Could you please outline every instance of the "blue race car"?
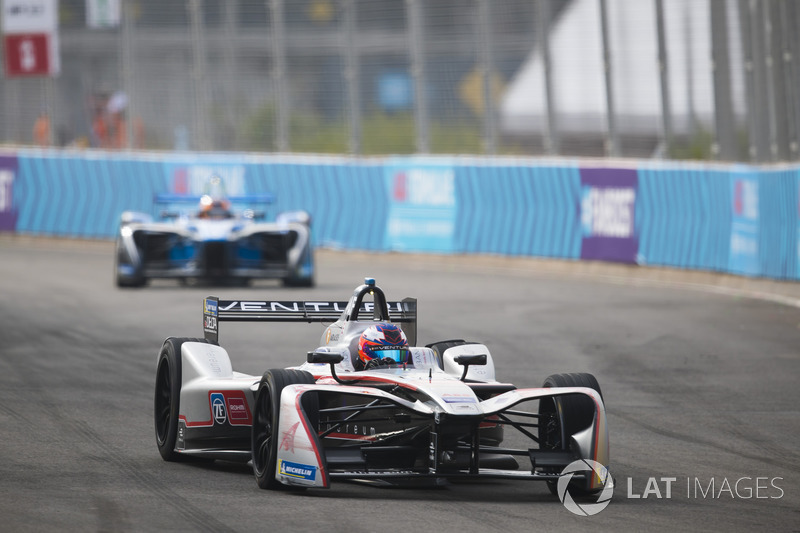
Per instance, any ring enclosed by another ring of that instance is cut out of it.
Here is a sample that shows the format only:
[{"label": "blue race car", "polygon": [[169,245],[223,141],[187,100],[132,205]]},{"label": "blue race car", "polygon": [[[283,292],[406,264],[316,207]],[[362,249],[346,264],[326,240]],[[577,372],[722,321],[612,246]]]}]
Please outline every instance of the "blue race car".
[{"label": "blue race car", "polygon": [[305,211],[281,212],[273,222],[266,222],[264,212],[250,208],[234,211],[233,204],[245,205],[268,204],[273,200],[270,195],[226,196],[221,178],[215,177],[210,180],[205,193],[201,197],[171,194],[157,195],[156,204],[177,205],[189,202],[199,207],[190,212],[163,210],[157,218],[145,213],[128,211],[122,213],[116,241],[115,275],[117,287],[142,287],[152,278],[169,278],[183,281],[196,280],[218,284],[236,283],[246,285],[252,279],[281,279],[286,286],[310,287],[314,285],[314,265],[311,241],[311,216]]}]

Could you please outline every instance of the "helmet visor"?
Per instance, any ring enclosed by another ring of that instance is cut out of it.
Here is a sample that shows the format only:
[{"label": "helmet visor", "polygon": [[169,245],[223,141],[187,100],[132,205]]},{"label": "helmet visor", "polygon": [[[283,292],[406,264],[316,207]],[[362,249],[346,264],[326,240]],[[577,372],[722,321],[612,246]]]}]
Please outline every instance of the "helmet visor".
[{"label": "helmet visor", "polygon": [[396,363],[403,363],[407,361],[408,353],[408,349],[403,347],[389,346],[377,346],[372,349],[376,357],[382,359],[389,359]]}]

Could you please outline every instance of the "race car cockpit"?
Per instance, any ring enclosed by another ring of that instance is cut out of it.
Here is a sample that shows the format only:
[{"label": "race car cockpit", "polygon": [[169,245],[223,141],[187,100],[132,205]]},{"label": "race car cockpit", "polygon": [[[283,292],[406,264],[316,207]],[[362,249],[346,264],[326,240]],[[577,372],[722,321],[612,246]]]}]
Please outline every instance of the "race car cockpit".
[{"label": "race car cockpit", "polygon": [[221,220],[233,218],[233,214],[230,208],[230,203],[228,200],[221,198],[213,198],[208,195],[203,195],[200,200],[200,207],[196,216],[201,219],[214,220]]}]

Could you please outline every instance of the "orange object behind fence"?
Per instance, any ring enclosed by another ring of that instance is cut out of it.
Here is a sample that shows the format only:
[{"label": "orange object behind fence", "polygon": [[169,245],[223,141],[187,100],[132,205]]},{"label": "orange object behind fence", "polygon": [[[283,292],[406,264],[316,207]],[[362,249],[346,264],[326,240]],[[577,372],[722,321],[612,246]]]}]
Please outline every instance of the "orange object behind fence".
[{"label": "orange object behind fence", "polygon": [[35,122],[33,132],[34,142],[39,146],[51,146],[51,125],[49,117],[46,113],[42,113]]}]

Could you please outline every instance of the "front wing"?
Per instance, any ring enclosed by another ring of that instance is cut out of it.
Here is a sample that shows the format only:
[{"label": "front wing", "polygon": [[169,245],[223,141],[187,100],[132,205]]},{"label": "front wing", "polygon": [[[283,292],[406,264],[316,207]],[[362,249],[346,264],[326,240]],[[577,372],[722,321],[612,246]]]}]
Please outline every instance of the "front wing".
[{"label": "front wing", "polygon": [[[366,387],[326,385],[291,385],[282,390],[279,426],[275,437],[279,443],[275,476],[281,482],[288,485],[328,488],[331,479],[488,478],[499,478],[556,481],[565,466],[576,459],[591,459],[607,467],[609,458],[608,433],[604,405],[598,393],[592,389],[579,387],[516,389],[480,402],[481,415],[452,415],[420,402],[412,403],[382,390]],[[390,405],[414,418],[427,420],[428,429],[422,432],[405,430],[407,437],[417,436],[416,456],[424,459],[401,466],[380,460],[382,453],[402,453],[404,446],[374,446],[378,438],[363,431],[361,436],[349,436],[350,444],[343,446],[330,446],[332,435],[323,431],[318,433],[303,400],[304,394],[313,393],[361,397],[366,405]],[[589,396],[595,405],[594,417],[589,427],[568,437],[570,444],[569,450],[545,450],[539,448],[533,430],[538,425],[525,417],[536,417],[518,407],[545,398],[554,398],[575,394]],[[528,439],[527,445],[514,448],[485,445],[480,442],[479,428],[492,424],[500,424],[517,429]],[[500,455],[509,455],[530,460],[530,468],[484,468],[482,463]],[[454,428],[473,428],[467,441],[449,449],[443,444]],[[599,489],[606,481],[593,473],[584,483],[589,490]],[[522,415],[523,421],[511,420]],[[574,474],[574,479],[582,479],[580,474]],[[370,455],[379,459],[372,462]]]},{"label": "front wing", "polygon": [[199,239],[190,231],[167,224],[131,224],[123,227],[118,237],[117,249],[118,259],[118,275],[134,278],[237,278],[246,279],[269,278],[310,278],[313,274],[311,251],[311,238],[309,226],[299,223],[250,225],[216,239]]}]

